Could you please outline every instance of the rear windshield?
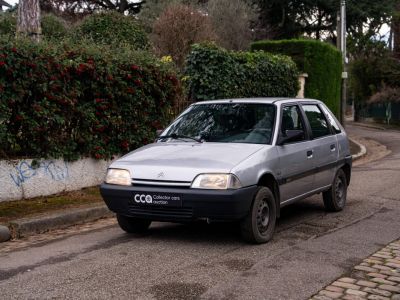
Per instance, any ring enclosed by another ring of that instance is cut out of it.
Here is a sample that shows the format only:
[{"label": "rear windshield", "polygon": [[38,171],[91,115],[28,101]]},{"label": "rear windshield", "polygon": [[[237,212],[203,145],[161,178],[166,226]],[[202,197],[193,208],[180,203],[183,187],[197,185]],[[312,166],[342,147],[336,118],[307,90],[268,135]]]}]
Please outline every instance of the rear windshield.
[{"label": "rear windshield", "polygon": [[190,107],[163,132],[162,136],[178,135],[201,139],[208,142],[235,143],[271,144],[274,122],[275,124],[275,106],[270,104],[246,103],[222,103],[217,104],[208,104],[194,105]]}]

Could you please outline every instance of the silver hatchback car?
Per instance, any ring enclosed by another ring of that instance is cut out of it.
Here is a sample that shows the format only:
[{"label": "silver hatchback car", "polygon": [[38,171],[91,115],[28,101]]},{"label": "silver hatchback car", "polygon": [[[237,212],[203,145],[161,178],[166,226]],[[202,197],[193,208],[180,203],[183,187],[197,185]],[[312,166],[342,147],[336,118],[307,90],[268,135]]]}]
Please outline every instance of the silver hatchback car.
[{"label": "silver hatchback car", "polygon": [[347,136],[343,128],[326,106],[319,100],[278,98],[256,98],[252,99],[233,99],[202,102],[193,104],[162,132],[156,142],[135,150],[112,163],[108,169],[105,181],[101,186],[101,194],[109,209],[117,214],[118,223],[123,230],[130,233],[139,233],[147,230],[152,221],[185,222],[201,219],[212,221],[239,221],[242,235],[245,240],[255,243],[264,243],[271,239],[282,207],[315,194],[322,193],[325,207],[330,211],[339,211],[344,208],[351,175],[352,160]]}]

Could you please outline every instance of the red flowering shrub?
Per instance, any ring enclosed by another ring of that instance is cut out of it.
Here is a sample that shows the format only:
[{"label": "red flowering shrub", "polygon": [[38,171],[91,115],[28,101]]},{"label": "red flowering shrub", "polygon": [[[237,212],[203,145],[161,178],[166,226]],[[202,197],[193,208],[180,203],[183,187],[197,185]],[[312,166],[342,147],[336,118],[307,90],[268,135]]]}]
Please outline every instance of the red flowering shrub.
[{"label": "red flowering shrub", "polygon": [[47,44],[35,45],[25,42],[1,42],[0,47],[0,157],[18,157],[18,156],[63,158],[71,160],[81,157],[107,158],[124,153],[140,146],[146,141],[154,140],[156,130],[166,125],[175,98],[179,96],[180,91],[175,72],[144,54],[120,53],[116,56],[104,49],[95,49],[61,46],[56,48]]}]

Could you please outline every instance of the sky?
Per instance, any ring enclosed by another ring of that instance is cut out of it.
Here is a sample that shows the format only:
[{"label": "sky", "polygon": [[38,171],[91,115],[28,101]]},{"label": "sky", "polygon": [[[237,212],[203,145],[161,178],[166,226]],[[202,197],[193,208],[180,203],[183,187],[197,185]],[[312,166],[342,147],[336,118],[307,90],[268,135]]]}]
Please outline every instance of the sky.
[{"label": "sky", "polygon": [[17,0],[4,0],[11,5],[13,5],[17,3],[19,1]]}]

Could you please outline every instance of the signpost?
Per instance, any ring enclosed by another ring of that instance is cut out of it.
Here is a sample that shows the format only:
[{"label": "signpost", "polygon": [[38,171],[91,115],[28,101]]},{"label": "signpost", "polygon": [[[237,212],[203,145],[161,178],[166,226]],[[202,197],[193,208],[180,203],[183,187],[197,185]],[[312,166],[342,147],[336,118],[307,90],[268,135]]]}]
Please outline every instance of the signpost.
[{"label": "signpost", "polygon": [[345,114],[347,102],[347,67],[346,32],[346,0],[340,0],[340,9],[338,14],[337,37],[337,48],[341,51],[343,64],[342,83],[341,93],[340,114],[340,121],[344,127],[345,123]]}]

